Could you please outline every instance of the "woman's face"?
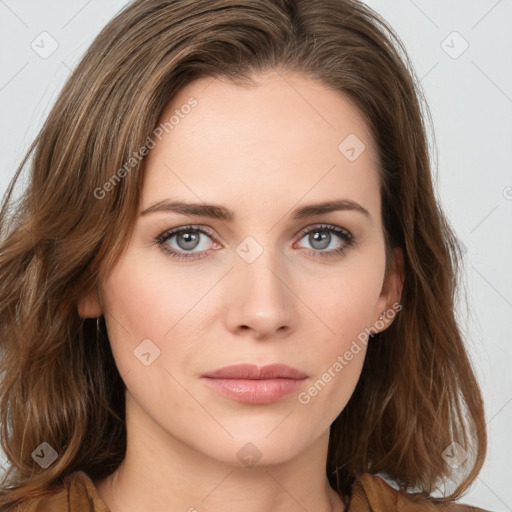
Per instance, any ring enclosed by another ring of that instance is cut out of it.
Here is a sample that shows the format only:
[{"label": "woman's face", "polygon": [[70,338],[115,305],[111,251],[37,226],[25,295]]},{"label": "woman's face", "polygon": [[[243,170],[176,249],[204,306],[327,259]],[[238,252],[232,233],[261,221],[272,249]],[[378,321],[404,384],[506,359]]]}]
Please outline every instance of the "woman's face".
[{"label": "woman's face", "polygon": [[[376,149],[361,115],[347,98],[314,81],[292,73],[259,75],[259,86],[242,87],[212,78],[198,80],[182,89],[162,114],[160,122],[167,127],[156,131],[148,158],[139,214],[128,246],[101,287],[101,303],[115,360],[127,387],[127,407],[132,419],[162,440],[175,440],[211,457],[234,465],[276,463],[291,459],[327,434],[330,426],[347,403],[358,381],[366,352],[365,335],[378,320],[398,298],[396,274],[385,275],[385,246],[382,224]],[[249,363],[256,365],[284,364],[299,370],[306,378],[261,380],[214,379],[203,376],[225,366]],[[85,300],[78,308],[85,317],[89,310]],[[340,202],[336,210],[318,205]]]}]

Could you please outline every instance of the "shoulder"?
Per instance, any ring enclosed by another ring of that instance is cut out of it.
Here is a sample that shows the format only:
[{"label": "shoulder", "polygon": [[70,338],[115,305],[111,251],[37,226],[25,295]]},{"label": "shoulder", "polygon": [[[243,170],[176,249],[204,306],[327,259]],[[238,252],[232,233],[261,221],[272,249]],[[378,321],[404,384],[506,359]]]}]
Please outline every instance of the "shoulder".
[{"label": "shoulder", "polygon": [[53,489],[46,494],[37,498],[33,498],[17,505],[17,508],[12,509],[12,512],[110,512],[106,505],[101,499],[94,484],[88,475],[82,471],[76,471],[65,477],[62,484],[57,488]]},{"label": "shoulder", "polygon": [[376,512],[397,512],[401,511],[414,512],[491,512],[480,508],[464,504],[456,503],[442,503],[436,502],[426,499],[419,501],[414,499],[413,495],[396,490],[380,476],[364,473],[356,478],[352,488],[352,496],[348,512],[357,512],[361,511]]}]

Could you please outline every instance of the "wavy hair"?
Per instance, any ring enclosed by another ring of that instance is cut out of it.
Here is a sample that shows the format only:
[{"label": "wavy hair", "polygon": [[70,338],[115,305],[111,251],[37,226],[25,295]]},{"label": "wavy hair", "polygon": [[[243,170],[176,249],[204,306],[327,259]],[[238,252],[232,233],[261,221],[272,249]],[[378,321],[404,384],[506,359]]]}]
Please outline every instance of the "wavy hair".
[{"label": "wavy hair", "polygon": [[[24,498],[44,495],[72,472],[80,469],[96,480],[113,472],[124,458],[126,443],[124,384],[113,359],[103,316],[99,320],[79,318],[76,301],[99,286],[130,237],[138,207],[146,158],[135,161],[106,195],[97,191],[147,143],[165,106],[182,87],[199,77],[223,77],[238,85],[250,85],[259,72],[271,70],[297,71],[352,99],[371,130],[378,151],[387,270],[392,263],[393,248],[401,247],[404,257],[403,309],[387,330],[375,335],[369,344],[361,376],[347,405],[331,425],[326,471],[331,486],[346,499],[356,477],[364,472],[387,474],[405,492],[415,487],[422,498],[443,501],[457,500],[472,484],[484,463],[487,441],[482,396],[454,313],[463,251],[435,196],[425,118],[431,117],[413,68],[399,37],[375,11],[356,0],[134,0],[118,13],[97,36],[66,83],[40,131],[20,165],[4,197],[0,214],[0,401],[1,443],[10,464],[0,486],[0,505],[14,505]],[[441,455],[452,442],[457,442],[469,453],[466,462],[455,472]],[[55,449],[59,457],[43,470],[31,455],[43,441]],[[449,496],[431,498],[439,483],[456,476],[458,484]],[[29,163],[30,173],[25,193],[15,200],[13,190],[20,173]]]}]

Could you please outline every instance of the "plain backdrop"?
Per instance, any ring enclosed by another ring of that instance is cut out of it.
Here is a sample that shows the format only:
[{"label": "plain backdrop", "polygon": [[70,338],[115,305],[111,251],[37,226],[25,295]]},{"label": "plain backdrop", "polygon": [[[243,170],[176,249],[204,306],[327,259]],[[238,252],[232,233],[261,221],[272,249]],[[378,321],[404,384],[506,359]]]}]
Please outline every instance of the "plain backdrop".
[{"label": "plain backdrop", "polygon": [[[411,58],[432,114],[434,133],[428,134],[438,150],[431,154],[438,197],[466,251],[463,291],[469,301],[469,310],[459,308],[460,320],[484,395],[489,436],[489,448],[486,464],[472,488],[460,501],[495,511],[512,511],[512,434],[512,346],[510,336],[512,329],[512,171],[512,0],[367,0],[368,4],[383,16],[400,36]],[[64,82],[86,49],[108,20],[127,3],[123,0],[0,0],[0,194],[4,191],[22,157],[41,126]]]}]

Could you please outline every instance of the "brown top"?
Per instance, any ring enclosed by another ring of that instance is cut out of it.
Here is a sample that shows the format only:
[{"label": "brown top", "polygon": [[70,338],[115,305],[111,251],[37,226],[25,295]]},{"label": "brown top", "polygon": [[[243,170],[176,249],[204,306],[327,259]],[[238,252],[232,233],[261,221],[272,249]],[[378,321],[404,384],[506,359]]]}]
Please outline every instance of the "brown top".
[{"label": "brown top", "polygon": [[[356,479],[352,488],[352,495],[347,512],[462,512],[490,512],[483,509],[462,504],[436,505],[430,502],[415,504],[411,501],[407,494],[399,492],[392,487],[383,479],[377,476],[366,473]],[[19,505],[15,512],[111,512],[99,495],[94,483],[86,473],[81,471],[76,471],[65,478],[62,488],[50,495],[30,500],[24,504]]]}]

